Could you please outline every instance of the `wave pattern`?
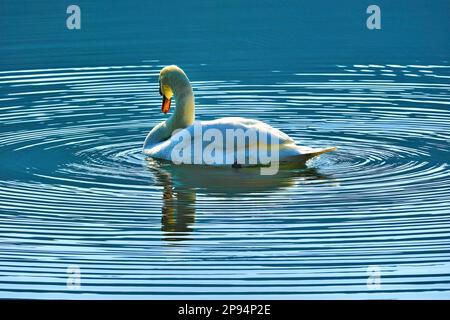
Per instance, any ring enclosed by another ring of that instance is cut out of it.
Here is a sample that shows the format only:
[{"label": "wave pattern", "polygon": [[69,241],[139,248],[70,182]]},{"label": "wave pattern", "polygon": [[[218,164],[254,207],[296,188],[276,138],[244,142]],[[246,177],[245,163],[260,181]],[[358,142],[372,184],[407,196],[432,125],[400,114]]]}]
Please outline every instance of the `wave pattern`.
[{"label": "wave pattern", "polygon": [[[450,298],[450,100],[449,65],[340,65],[315,73],[266,72],[253,84],[234,80],[194,81],[198,118],[209,119],[224,116],[243,116],[263,120],[289,134],[301,144],[316,147],[337,145],[338,151],[310,162],[306,168],[283,169],[275,177],[260,176],[251,169],[218,169],[174,166],[145,158],[140,149],[149,129],[163,119],[157,87],[158,65],[0,71],[1,172],[0,196],[0,297],[27,298],[243,298]],[[77,266],[81,273],[81,288],[74,290],[67,287],[69,266]],[[368,286],[368,268],[379,269],[380,287]]]}]

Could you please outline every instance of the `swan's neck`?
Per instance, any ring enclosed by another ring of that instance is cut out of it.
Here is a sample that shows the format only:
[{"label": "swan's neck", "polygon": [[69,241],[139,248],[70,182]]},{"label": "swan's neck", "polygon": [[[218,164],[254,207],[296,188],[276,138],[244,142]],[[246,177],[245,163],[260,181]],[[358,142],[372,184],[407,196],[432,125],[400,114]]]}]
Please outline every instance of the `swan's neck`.
[{"label": "swan's neck", "polygon": [[185,128],[193,124],[195,119],[195,103],[193,91],[188,79],[182,71],[165,75],[167,84],[170,88],[169,94],[175,101],[175,110],[172,116],[167,120],[154,127],[149,133],[144,143],[144,149],[149,148],[167,139],[169,139],[175,130]]},{"label": "swan's neck", "polygon": [[174,96],[176,107],[174,112],[172,116],[167,120],[167,124],[169,128],[173,131],[177,129],[184,128],[189,126],[194,123],[195,117],[195,101],[193,91],[191,85],[188,83],[179,88],[174,87]]}]

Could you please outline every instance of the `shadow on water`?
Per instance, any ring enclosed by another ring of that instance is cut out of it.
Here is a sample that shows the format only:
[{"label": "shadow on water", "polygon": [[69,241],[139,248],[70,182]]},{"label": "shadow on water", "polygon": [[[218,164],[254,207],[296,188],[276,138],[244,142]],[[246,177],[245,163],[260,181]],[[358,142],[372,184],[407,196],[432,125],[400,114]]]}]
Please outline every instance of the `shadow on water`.
[{"label": "shadow on water", "polygon": [[321,174],[316,168],[309,167],[304,164],[300,165],[282,165],[275,175],[261,175],[259,167],[232,168],[228,167],[213,167],[194,165],[176,165],[163,161],[147,158],[147,166],[154,176],[157,184],[163,186],[162,225],[161,229],[164,233],[167,241],[189,240],[186,236],[192,233],[195,221],[197,193],[210,197],[217,197],[238,199],[254,193],[273,192],[293,187],[299,184],[306,185],[311,182],[329,182],[334,180],[330,175]]}]

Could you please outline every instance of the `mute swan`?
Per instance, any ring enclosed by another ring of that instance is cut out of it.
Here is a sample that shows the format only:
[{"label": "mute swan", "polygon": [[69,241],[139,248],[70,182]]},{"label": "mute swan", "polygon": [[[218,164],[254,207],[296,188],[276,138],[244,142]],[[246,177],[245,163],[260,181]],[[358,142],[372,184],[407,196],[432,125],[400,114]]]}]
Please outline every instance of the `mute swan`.
[{"label": "mute swan", "polygon": [[[248,164],[257,165],[267,164],[267,158],[264,163],[259,149],[264,147],[279,151],[271,160],[281,163],[304,163],[309,159],[318,155],[335,150],[337,147],[322,148],[318,149],[296,145],[294,140],[284,133],[260,121],[256,120],[237,117],[229,117],[206,121],[195,121],[195,106],[193,90],[188,78],[182,69],[174,65],[164,67],[160,72],[159,79],[159,92],[163,99],[161,111],[165,114],[169,112],[172,96],[176,102],[176,109],[171,117],[155,126],[146,137],[143,148],[144,153],[154,158],[164,159],[177,163],[184,163],[206,165],[221,165],[244,166]],[[266,137],[266,140],[259,139],[252,141],[248,141],[236,147],[233,140],[232,144],[222,141],[222,137],[226,137],[230,130],[237,132],[252,132],[261,137]],[[182,160],[178,157],[176,162],[174,156],[181,150],[180,145],[184,139],[184,146]],[[213,156],[213,161],[205,159],[205,152]],[[252,158],[254,162],[250,162]]]}]

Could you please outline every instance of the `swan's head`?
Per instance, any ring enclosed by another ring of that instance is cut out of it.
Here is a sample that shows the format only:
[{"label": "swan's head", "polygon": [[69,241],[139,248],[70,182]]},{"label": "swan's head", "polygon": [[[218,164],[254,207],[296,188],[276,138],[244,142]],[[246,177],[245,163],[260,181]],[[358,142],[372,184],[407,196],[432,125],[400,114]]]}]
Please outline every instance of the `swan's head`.
[{"label": "swan's head", "polygon": [[165,66],[160,72],[159,79],[159,92],[163,98],[161,111],[166,114],[170,111],[171,100],[173,96],[181,95],[184,91],[189,90],[189,92],[193,92],[188,78],[182,69],[175,65]]}]

